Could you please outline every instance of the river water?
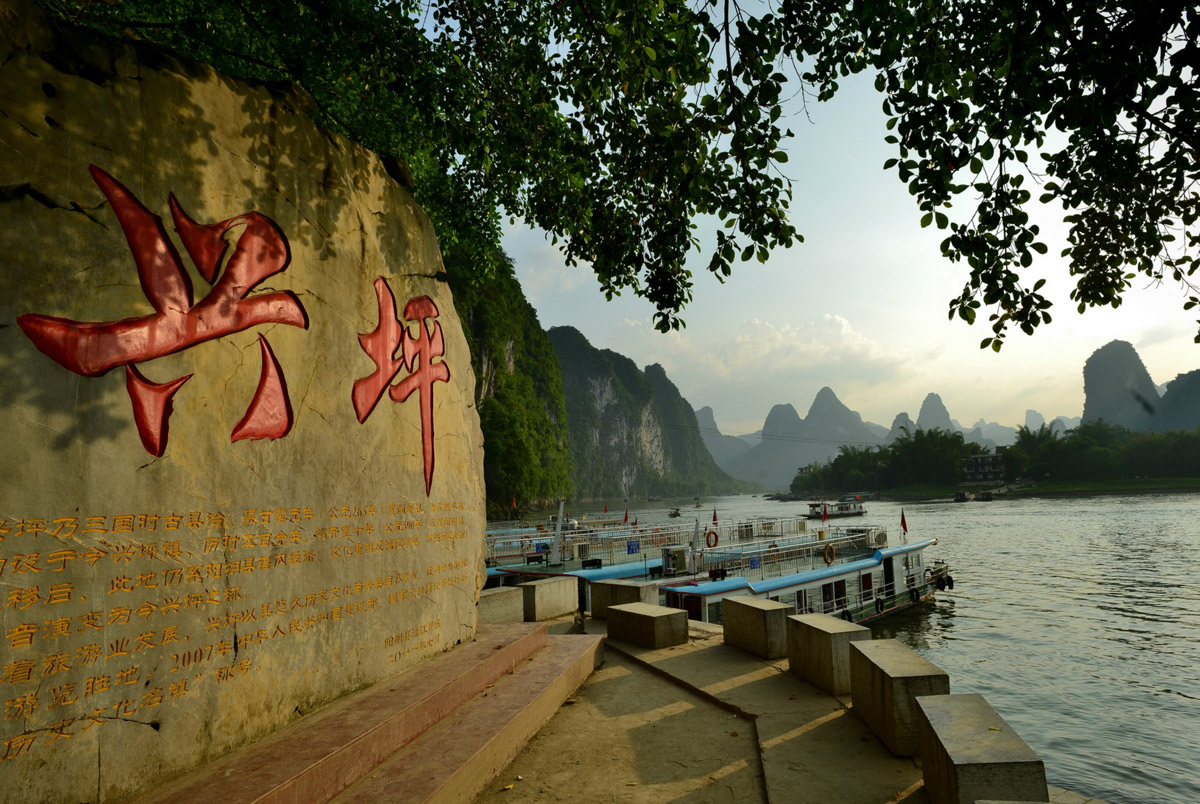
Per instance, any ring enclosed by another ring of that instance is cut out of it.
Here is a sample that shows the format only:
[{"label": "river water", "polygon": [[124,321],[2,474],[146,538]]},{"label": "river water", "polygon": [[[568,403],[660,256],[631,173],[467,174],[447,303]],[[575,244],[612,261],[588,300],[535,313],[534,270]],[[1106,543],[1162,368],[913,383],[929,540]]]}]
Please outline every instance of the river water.
[{"label": "river water", "polygon": [[[926,552],[951,564],[956,589],[939,593],[937,602],[874,625],[875,638],[897,637],[949,673],[952,692],[979,692],[1045,761],[1049,783],[1116,804],[1193,804],[1200,800],[1200,493],[951,503],[942,501],[903,504],[910,539],[936,537],[940,543]],[[704,499],[698,509],[691,500],[609,504],[610,515],[622,516],[626,505],[643,526],[711,519],[714,506],[722,524],[759,515],[784,516],[805,513],[808,506],[745,495]],[[900,534],[901,504],[876,501],[867,503],[868,515],[854,524],[887,526],[894,545]],[[666,519],[667,509],[680,506],[686,518]],[[600,509],[571,510],[571,515],[602,516]]]}]

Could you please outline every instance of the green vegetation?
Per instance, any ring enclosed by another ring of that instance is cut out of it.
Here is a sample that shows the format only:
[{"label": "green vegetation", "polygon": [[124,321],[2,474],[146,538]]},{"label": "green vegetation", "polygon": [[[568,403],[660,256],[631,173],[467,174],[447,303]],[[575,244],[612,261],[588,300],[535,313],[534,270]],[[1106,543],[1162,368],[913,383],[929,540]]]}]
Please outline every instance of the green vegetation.
[{"label": "green vegetation", "polygon": [[1030,432],[1026,427],[1018,430],[1018,445],[1025,441],[1019,461],[1015,461],[1009,470],[1013,477],[1023,476],[1042,485],[1046,482],[1107,481],[1147,478],[1200,477],[1200,431],[1153,433],[1134,432],[1102,421],[1083,423],[1059,438],[1048,432]]},{"label": "green vegetation", "polygon": [[489,518],[507,518],[515,498],[518,514],[531,507],[541,507],[570,492],[571,463],[567,447],[567,420],[561,375],[552,347],[531,306],[526,301],[505,257],[493,277],[480,284],[464,275],[470,271],[469,254],[448,249],[444,261],[470,347],[476,380],[476,399],[484,441],[484,470]]},{"label": "green vegetation", "polygon": [[[779,173],[781,81],[775,80],[774,51],[756,23],[717,19],[706,5],[684,0],[523,0],[517,3],[488,0],[203,0],[38,0],[57,19],[83,24],[123,38],[142,38],[169,47],[238,78],[299,84],[318,106],[317,121],[378,153],[397,175],[411,174],[413,193],[432,219],[441,245],[466,250],[479,277],[500,270],[497,248],[505,215],[542,227],[563,247],[569,262],[587,264],[609,298],[627,289],[654,302],[659,329],[680,327],[679,312],[693,295],[685,258],[700,245],[690,221],[699,214],[716,216],[728,224],[711,246],[708,270],[723,279],[737,259],[764,258],[771,249],[797,239],[786,214],[791,186]],[[752,53],[754,58],[733,60],[734,52]]]},{"label": "green vegetation", "polygon": [[[505,214],[544,228],[574,262],[589,264],[608,297],[629,290],[654,302],[659,329],[676,328],[693,291],[688,252],[704,248],[709,272],[723,280],[738,260],[765,260],[771,250],[802,239],[786,214],[793,187],[783,174],[783,101],[798,97],[831,98],[850,73],[874,72],[895,155],[883,165],[909,186],[922,224],[947,231],[941,252],[967,275],[948,312],[972,323],[986,305],[993,332],[980,346],[999,349],[1011,324],[1028,333],[1050,320],[1049,301],[1027,272],[1047,247],[1027,211],[1036,203],[1061,204],[1069,230],[1065,252],[1077,307],[1118,306],[1133,281],[1176,280],[1188,293],[1185,310],[1200,305],[1191,278],[1200,241],[1196,120],[1200,115],[1200,16],[1191,3],[1132,3],[1125,0],[940,0],[786,0],[743,7],[735,0],[526,0],[516,3],[493,0],[39,0],[53,16],[123,37],[150,39],[239,77],[297,83],[313,96],[320,121],[379,153],[399,176],[411,171],[413,191],[431,216],[442,244],[466,249],[478,276],[497,271],[500,222]],[[691,223],[700,214],[724,223],[703,243]]]},{"label": "green vegetation", "polygon": [[[1036,482],[1037,492],[1060,491],[1175,488],[1200,485],[1200,432],[1139,433],[1099,421],[1086,423],[1060,436],[1043,424],[1037,431],[1020,426],[1016,444],[1005,450],[1005,482],[1012,483],[1020,479]],[[803,468],[792,482],[792,493],[862,489],[885,490],[894,497],[953,492],[958,478],[958,460],[977,453],[976,446],[964,443],[962,434],[919,430],[884,447],[861,448],[844,445],[831,463]]]},{"label": "green vegetation", "polygon": [[844,445],[839,448],[839,455],[827,465],[814,464],[800,471],[791,484],[791,491],[796,494],[817,491],[869,489],[880,490],[916,484],[952,487],[957,481],[959,460],[978,453],[978,447],[965,442],[962,434],[935,429],[906,434],[889,445],[881,447],[859,447]]}]

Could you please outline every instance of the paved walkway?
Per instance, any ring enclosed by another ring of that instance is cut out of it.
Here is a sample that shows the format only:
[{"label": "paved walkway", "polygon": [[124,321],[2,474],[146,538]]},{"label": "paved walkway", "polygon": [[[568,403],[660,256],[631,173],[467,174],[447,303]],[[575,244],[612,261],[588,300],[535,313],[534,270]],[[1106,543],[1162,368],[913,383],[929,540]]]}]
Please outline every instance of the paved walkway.
[{"label": "paved walkway", "polygon": [[[834,698],[789,674],[786,660],[767,662],[724,644],[720,627],[690,622],[688,644],[654,651],[615,641],[608,642],[604,664],[495,781],[476,798],[476,804],[603,801],[690,804],[724,802],[784,804],[929,804],[918,760],[894,757],[850,710],[850,697]],[[1049,792],[1054,804],[1105,804],[1053,786]],[[588,633],[604,633],[605,621],[588,619]],[[566,632],[572,623],[565,619],[551,623],[550,632]]]}]

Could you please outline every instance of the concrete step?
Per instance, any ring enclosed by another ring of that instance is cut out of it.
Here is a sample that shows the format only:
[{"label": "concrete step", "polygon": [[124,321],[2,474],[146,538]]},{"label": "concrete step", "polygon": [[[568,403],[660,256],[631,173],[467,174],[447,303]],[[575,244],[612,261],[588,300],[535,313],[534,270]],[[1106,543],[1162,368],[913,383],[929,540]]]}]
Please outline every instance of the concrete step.
[{"label": "concrete step", "polygon": [[462,804],[498,775],[536,732],[593,671],[603,655],[602,637],[594,635],[553,635],[540,653],[406,746],[329,804]]},{"label": "concrete step", "polygon": [[460,645],[412,669],[338,701],[272,735],[208,765],[137,800],[137,804],[195,804],[219,801],[228,804],[323,804],[373,770],[379,764],[497,681],[521,666],[546,646],[546,624],[526,623],[482,624],[474,642]]}]

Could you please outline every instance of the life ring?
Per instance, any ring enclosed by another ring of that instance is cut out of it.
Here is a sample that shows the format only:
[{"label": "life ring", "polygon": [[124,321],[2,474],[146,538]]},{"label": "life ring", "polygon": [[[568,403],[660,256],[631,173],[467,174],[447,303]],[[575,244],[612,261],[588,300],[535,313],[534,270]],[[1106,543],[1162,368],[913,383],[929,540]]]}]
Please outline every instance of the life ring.
[{"label": "life ring", "polygon": [[827,565],[831,565],[835,561],[836,552],[832,544],[826,544],[823,552],[824,560]]},{"label": "life ring", "polygon": [[875,602],[875,608],[877,613],[881,614],[884,610],[885,606],[883,601],[881,598],[877,598]]},{"label": "life ring", "polygon": [[852,616],[848,609],[843,609],[841,614],[843,619],[848,622],[852,622]]},{"label": "life ring", "polygon": [[706,543],[709,548],[716,548],[720,540],[718,534],[715,530],[709,529],[706,534]]},{"label": "life ring", "polygon": [[910,590],[909,594],[911,602],[915,603],[919,602],[920,598],[919,591],[915,588]]},{"label": "life ring", "polygon": [[946,577],[940,575],[937,579],[936,585],[938,590],[941,591],[945,590],[947,586],[947,582]]},{"label": "life ring", "polygon": [[947,576],[947,587],[950,591],[954,589],[954,580],[952,576]]}]

